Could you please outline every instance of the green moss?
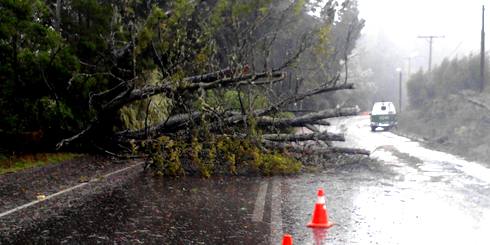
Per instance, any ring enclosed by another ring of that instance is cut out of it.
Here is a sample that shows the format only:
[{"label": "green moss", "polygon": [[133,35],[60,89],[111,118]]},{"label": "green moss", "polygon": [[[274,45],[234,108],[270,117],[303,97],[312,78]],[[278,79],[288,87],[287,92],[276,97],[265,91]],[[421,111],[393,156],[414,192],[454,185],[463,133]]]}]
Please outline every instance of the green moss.
[{"label": "green moss", "polygon": [[[168,117],[171,109],[172,109],[172,101],[164,95],[156,95],[146,99],[130,103],[119,110],[120,119],[125,129],[135,130],[144,129],[145,127],[145,122],[150,127],[160,123],[163,119]],[[154,85],[158,84],[162,77],[161,73],[157,69],[146,71],[144,75],[147,78],[138,80],[135,82],[142,85],[146,83]]]},{"label": "green moss", "polygon": [[289,174],[297,172],[302,168],[301,162],[280,152],[265,152],[250,139],[234,138],[225,136],[213,137],[208,136],[205,140],[201,140],[196,134],[187,142],[182,139],[171,139],[168,137],[161,137],[157,140],[153,140],[150,144],[146,143],[146,150],[152,160],[157,174],[167,176],[179,176],[188,174],[185,169],[190,169],[197,170],[199,175],[206,178],[218,174],[230,175],[249,174],[276,175],[274,174]]},{"label": "green moss", "polygon": [[167,136],[163,136],[155,140],[149,142],[145,142],[141,145],[144,150],[148,153],[155,169],[155,172],[159,175],[171,176],[175,176],[184,175],[184,171],[182,167],[181,159],[182,151],[185,147],[181,143],[180,141],[176,141]]},{"label": "green moss", "polygon": [[203,148],[203,144],[199,142],[198,138],[197,137],[193,137],[191,143],[191,159],[193,164],[199,169],[200,173],[203,177],[207,178],[211,176],[213,172],[213,168],[214,164],[209,157],[209,148],[205,149]]},{"label": "green moss", "polygon": [[267,154],[263,154],[261,158],[261,164],[260,168],[261,168],[263,173],[267,175],[282,174],[289,174],[297,172],[302,168],[302,163],[295,159],[276,152],[276,153]]}]

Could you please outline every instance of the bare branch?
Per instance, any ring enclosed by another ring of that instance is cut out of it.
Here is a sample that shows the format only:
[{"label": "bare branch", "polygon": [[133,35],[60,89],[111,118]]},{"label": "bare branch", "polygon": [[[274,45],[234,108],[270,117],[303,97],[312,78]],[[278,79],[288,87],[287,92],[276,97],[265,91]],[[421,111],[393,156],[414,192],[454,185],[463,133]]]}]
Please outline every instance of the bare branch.
[{"label": "bare branch", "polygon": [[318,133],[321,131],[315,126],[311,124],[305,124],[305,127],[313,132]]},{"label": "bare branch", "polygon": [[179,86],[175,88],[168,82],[162,85],[152,86],[146,86],[142,88],[133,90],[129,96],[126,103],[150,97],[157,94],[166,93],[170,93],[174,92],[178,94],[184,92],[193,92],[199,89],[207,90],[212,89],[224,87],[228,87],[233,86],[240,82],[248,80],[250,81],[254,81],[265,78],[272,78],[283,79],[285,75],[281,72],[270,73],[262,72],[263,73],[258,73],[220,79],[209,82],[202,82],[196,77],[190,78],[194,83],[184,83],[188,80],[183,78],[183,85]]},{"label": "bare branch", "polygon": [[295,144],[290,144],[282,142],[264,141],[264,145],[269,148],[276,149],[280,149],[292,152],[304,154],[314,154],[321,155],[335,153],[345,154],[362,155],[370,155],[370,152],[366,150],[357,148],[332,147],[306,147],[301,145]]},{"label": "bare branch", "polygon": [[319,124],[325,123],[319,120],[330,118],[344,116],[350,116],[355,115],[359,112],[359,108],[355,107],[350,107],[348,108],[329,109],[318,112],[311,113],[298,117],[290,119],[284,118],[260,117],[256,120],[258,126],[264,126],[287,127],[297,127],[304,126],[307,124],[315,124],[315,122],[319,122]]},{"label": "bare branch", "polygon": [[65,146],[70,144],[72,142],[84,136],[93,129],[93,124],[90,124],[89,126],[77,134],[69,138],[64,139],[59,142],[56,146],[56,150],[57,148],[58,150]]},{"label": "bare branch", "polygon": [[122,139],[144,139],[148,137],[152,138],[160,134],[174,132],[183,128],[189,125],[193,121],[197,120],[202,114],[201,112],[193,112],[186,114],[178,114],[170,117],[164,122],[158,125],[144,129],[137,130],[133,131],[124,131],[116,133],[115,137],[118,141],[122,141]]},{"label": "bare branch", "polygon": [[[285,106],[302,100],[308,97],[319,94],[334,91],[348,89],[353,89],[354,85],[351,83],[346,83],[348,84],[334,85],[324,86],[313,89],[310,90],[304,93],[289,97],[286,98],[273,105],[268,108],[261,111],[256,114],[258,115],[265,115],[275,111],[279,111],[281,108]],[[336,81],[340,78],[337,75],[333,80],[328,83],[329,84],[334,84],[336,83],[332,81]]]},{"label": "bare branch", "polygon": [[[329,126],[332,124],[326,120],[318,120],[319,121],[315,121],[313,124],[312,122],[313,126],[315,125],[328,126]],[[354,114],[355,113],[351,114],[354,115]]]},{"label": "bare branch", "polygon": [[220,70],[209,73],[192,76],[186,78],[183,80],[192,83],[201,82],[206,83],[211,82],[222,79],[226,77],[231,77],[233,74],[233,70],[230,68],[227,68]]},{"label": "bare branch", "polygon": [[261,137],[265,140],[272,141],[286,142],[287,141],[299,141],[318,140],[339,141],[345,141],[344,135],[340,134],[335,134],[327,132],[317,132],[319,133],[297,134],[266,134]]}]

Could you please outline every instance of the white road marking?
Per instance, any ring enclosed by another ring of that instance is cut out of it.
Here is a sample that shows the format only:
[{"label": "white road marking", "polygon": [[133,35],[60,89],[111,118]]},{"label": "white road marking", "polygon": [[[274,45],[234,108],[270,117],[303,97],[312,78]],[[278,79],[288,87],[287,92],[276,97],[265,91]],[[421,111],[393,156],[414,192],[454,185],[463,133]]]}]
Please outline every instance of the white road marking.
[{"label": "white road marking", "polygon": [[272,188],[271,219],[271,223],[270,228],[271,232],[270,237],[270,244],[281,244],[282,240],[283,233],[282,229],[281,198],[281,183],[279,177],[274,177],[272,183]]},{"label": "white road marking", "polygon": [[265,200],[266,195],[268,186],[268,181],[262,181],[259,188],[257,195],[257,198],[255,203],[254,210],[252,216],[252,221],[255,222],[261,222],[263,219]]},{"label": "white road marking", "polygon": [[[30,202],[17,207],[4,212],[0,213],[0,218],[1,218],[8,215],[23,209],[34,205],[52,198],[65,193],[84,186],[90,183],[98,180],[94,179],[93,179],[89,181],[91,182],[85,182],[68,188],[52,194],[47,196],[43,199]],[[127,170],[135,167],[139,166],[145,162],[139,162],[139,163],[123,168],[107,174],[102,177],[106,178],[110,176]]]}]

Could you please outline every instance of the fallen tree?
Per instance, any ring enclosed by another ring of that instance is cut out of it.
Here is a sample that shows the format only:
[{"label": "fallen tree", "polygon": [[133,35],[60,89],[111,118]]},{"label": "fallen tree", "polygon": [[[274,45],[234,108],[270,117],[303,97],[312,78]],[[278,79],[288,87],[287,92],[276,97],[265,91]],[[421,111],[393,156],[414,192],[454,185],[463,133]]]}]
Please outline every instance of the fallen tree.
[{"label": "fallen tree", "polygon": [[[213,141],[209,138],[232,138],[232,140],[224,140],[228,146],[223,146],[226,150],[221,153],[221,162],[228,158],[227,153],[236,157],[236,151],[244,151],[242,155],[251,154],[258,151],[269,152],[273,155],[269,159],[276,159],[277,150],[303,154],[324,154],[335,153],[358,154],[369,154],[369,152],[358,149],[332,147],[331,141],[345,141],[343,135],[318,130],[314,125],[329,125],[328,118],[357,115],[359,108],[355,107],[328,109],[291,117],[282,117],[277,114],[291,104],[314,95],[345,89],[350,89],[354,88],[352,84],[337,84],[337,77],[326,84],[296,95],[280,99],[265,108],[250,111],[244,110],[229,111],[210,108],[184,113],[179,113],[168,116],[159,124],[136,130],[123,130],[109,135],[110,141],[120,145],[129,145],[140,150],[137,154],[144,154],[149,160],[150,165],[154,165],[159,162],[162,174],[177,174],[198,172],[204,175],[209,175],[204,164],[200,164],[197,171],[191,162],[198,162],[211,157],[216,161],[214,154],[220,150],[213,145]],[[179,97],[189,93],[198,93],[202,91],[227,88],[233,84],[237,87],[245,86],[250,87],[258,87],[284,80],[284,73],[257,73],[253,75],[245,75],[241,74],[237,77],[228,77],[219,71],[211,74],[223,74],[219,76],[203,75],[184,79],[185,83],[177,87],[173,87],[169,85],[149,86],[142,88],[117,85],[125,88],[102,106],[99,112],[85,129],[72,137],[63,140],[57,147],[61,147],[74,141],[94,137],[97,127],[104,124],[104,120],[110,119],[104,115],[114,113],[122,107],[135,101],[149,98],[156,95],[163,94],[167,96]],[[313,133],[297,134],[286,130],[300,127],[314,128]],[[306,147],[297,142],[325,142],[319,147]],[[253,130],[270,131],[277,131],[277,133],[254,134]],[[178,166],[164,165],[166,161],[178,162]],[[115,88],[96,96],[104,96],[119,88]],[[167,168],[180,169],[169,172],[162,171]],[[220,133],[224,131],[230,133],[224,136]],[[249,151],[241,149],[244,145]],[[98,102],[100,97],[94,97]],[[193,154],[183,154],[189,151]]]},{"label": "fallen tree", "polygon": [[[317,154],[335,153],[366,154],[363,150],[333,147],[332,141],[344,141],[343,135],[322,131],[316,126],[329,126],[328,118],[357,115],[358,107],[349,107],[317,110],[311,107],[306,114],[289,112],[298,103],[342,90],[354,89],[354,85],[341,77],[340,60],[337,56],[328,62],[333,68],[318,67],[309,79],[306,88],[304,74],[310,71],[311,59],[322,60],[327,54],[326,32],[334,25],[334,16],[338,5],[330,0],[325,6],[322,19],[318,20],[307,13],[301,1],[283,2],[267,11],[252,2],[246,2],[254,12],[245,12],[241,19],[234,17],[234,5],[223,5],[231,11],[212,8],[208,19],[199,17],[197,10],[210,9],[206,2],[182,1],[193,7],[189,12],[175,14],[156,7],[148,11],[148,17],[138,24],[128,21],[126,37],[118,41],[126,44],[115,47],[114,34],[107,41],[116,64],[103,72],[85,73],[75,73],[69,83],[81,78],[102,77],[110,79],[115,85],[102,91],[90,93],[89,101],[92,118],[79,132],[57,143],[57,149],[76,143],[95,144],[106,152],[126,150],[135,155],[144,155],[159,173],[173,175],[198,172],[206,177],[218,167],[216,162],[224,162],[231,173],[236,173],[239,165],[245,162],[250,169],[258,168],[266,172],[286,169],[282,162],[297,166],[297,162],[283,157],[284,150],[300,153],[300,149]],[[138,103],[146,105],[135,113],[144,114],[144,127],[123,127],[118,119],[122,110]],[[153,100],[166,100],[165,113],[160,114],[154,122],[148,123]],[[348,42],[334,51],[348,53],[354,47],[349,43],[353,30],[360,31],[358,23],[348,20]],[[298,23],[314,23],[306,29],[299,25],[293,28],[296,33],[287,33],[287,26],[295,22],[296,18],[303,18]],[[203,19],[213,22],[213,15],[233,23],[200,26]],[[322,142],[313,151],[305,149],[300,143]],[[299,134],[294,132],[297,127],[309,128],[313,133]],[[178,25],[200,29],[197,33],[188,33]],[[170,47],[166,35],[174,36],[177,46]],[[275,45],[283,45],[287,52],[274,53]],[[158,73],[158,79],[148,79],[149,74]],[[307,57],[308,64],[300,64],[299,59]],[[290,36],[297,36],[297,43],[290,42]],[[347,9],[348,2],[340,8]],[[119,55],[119,50],[124,50],[124,55]]]},{"label": "fallen tree", "polygon": [[272,148],[276,148],[286,150],[289,152],[292,152],[304,154],[314,154],[321,155],[335,153],[345,154],[364,155],[370,155],[369,151],[362,149],[351,148],[341,147],[325,147],[298,145],[293,145],[281,142],[281,143],[269,141],[264,143],[269,146],[268,147]]},{"label": "fallen tree", "polygon": [[[164,94],[175,97],[179,97],[186,93],[191,93],[200,90],[207,90],[219,88],[224,88],[230,86],[242,86],[248,84],[254,85],[255,81],[265,78],[270,78],[269,82],[261,82],[258,84],[271,84],[280,81],[284,78],[284,74],[279,72],[273,73],[268,73],[262,72],[262,73],[243,75],[236,77],[224,77],[216,76],[210,77],[210,75],[196,76],[186,78],[179,82],[171,81],[162,81],[162,85],[152,86],[145,86],[141,88],[136,88],[132,85],[132,81],[124,82],[125,86],[120,84],[104,92],[91,96],[90,104],[93,106],[95,100],[102,104],[95,106],[99,109],[96,116],[92,119],[90,124],[84,130],[70,138],[64,139],[56,145],[58,149],[65,145],[69,144],[73,141],[90,134],[95,129],[107,119],[106,116],[115,113],[124,106],[136,101],[146,99],[159,94]],[[185,120],[187,115],[176,115],[176,117],[170,118],[171,120],[169,129],[174,130],[171,124],[175,125]],[[100,97],[106,96],[121,87],[125,87],[123,91],[109,98],[107,102],[102,103]],[[194,113],[190,113],[187,118],[196,119],[193,115],[198,116]],[[220,71],[211,74],[222,74]],[[174,84],[181,84],[176,86]]]},{"label": "fallen tree", "polygon": [[345,141],[344,135],[340,134],[335,134],[327,132],[319,132],[321,133],[317,133],[295,134],[268,134],[262,135],[262,138],[267,141],[290,142],[307,141],[311,140],[334,141]]}]

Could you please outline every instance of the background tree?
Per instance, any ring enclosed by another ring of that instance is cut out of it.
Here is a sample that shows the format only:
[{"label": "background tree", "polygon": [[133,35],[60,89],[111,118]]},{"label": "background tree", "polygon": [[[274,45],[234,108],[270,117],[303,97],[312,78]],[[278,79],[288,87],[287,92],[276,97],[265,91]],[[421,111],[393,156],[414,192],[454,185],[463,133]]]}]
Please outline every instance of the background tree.
[{"label": "background tree", "polygon": [[478,56],[470,54],[471,55],[460,58],[457,57],[451,60],[444,59],[442,63],[433,69],[431,74],[420,70],[409,79],[407,86],[410,103],[413,109],[421,109],[432,101],[439,98],[444,98],[450,95],[459,93],[466,90],[478,91],[479,87],[479,63],[480,61]]},{"label": "background tree", "polygon": [[480,82],[479,73],[480,61],[479,56],[471,55],[452,59],[446,59],[439,65],[432,69],[432,73],[420,71],[413,75],[408,82],[408,90],[410,102],[410,110],[405,111],[399,121],[400,129],[415,135],[419,135],[432,142],[451,151],[471,159],[483,161],[488,161],[490,119],[488,115],[490,100],[487,91],[481,92],[479,88]]}]

